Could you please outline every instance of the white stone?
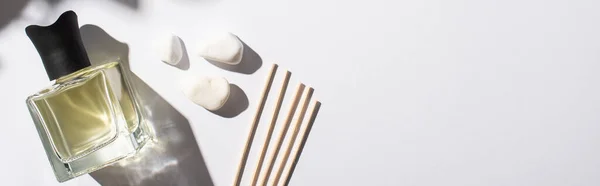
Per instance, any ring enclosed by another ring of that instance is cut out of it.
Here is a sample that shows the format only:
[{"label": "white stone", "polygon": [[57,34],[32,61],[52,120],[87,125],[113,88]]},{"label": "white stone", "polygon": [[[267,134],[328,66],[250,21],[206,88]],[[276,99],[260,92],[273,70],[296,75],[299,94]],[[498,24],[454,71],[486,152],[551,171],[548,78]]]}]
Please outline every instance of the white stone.
[{"label": "white stone", "polygon": [[201,45],[199,55],[207,60],[219,62],[231,65],[235,65],[240,63],[243,53],[243,45],[239,38],[233,34],[226,32],[224,33],[214,34],[210,37]]},{"label": "white stone", "polygon": [[201,106],[208,110],[215,111],[221,108],[226,102],[229,96],[230,92],[230,87],[229,83],[225,78],[221,77],[216,77],[196,76],[192,75],[192,76],[183,77],[180,81],[180,85],[183,92],[186,97],[196,104]]},{"label": "white stone", "polygon": [[177,65],[181,60],[183,56],[182,45],[181,41],[180,41],[179,37],[173,34],[172,34],[167,35],[162,37],[164,38],[160,38],[161,40],[158,47],[159,47],[159,53],[161,61],[171,65]]}]

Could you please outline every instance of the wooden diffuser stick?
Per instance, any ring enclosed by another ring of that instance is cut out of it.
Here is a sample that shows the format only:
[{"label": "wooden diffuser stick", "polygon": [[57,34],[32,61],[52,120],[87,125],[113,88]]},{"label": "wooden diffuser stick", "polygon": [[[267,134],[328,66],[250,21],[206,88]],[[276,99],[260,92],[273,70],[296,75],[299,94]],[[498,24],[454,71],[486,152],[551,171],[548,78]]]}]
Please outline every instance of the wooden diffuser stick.
[{"label": "wooden diffuser stick", "polygon": [[292,102],[289,108],[288,113],[284,121],[284,123],[279,135],[279,137],[276,142],[275,147],[275,148],[272,152],[267,164],[267,170],[264,175],[262,179],[262,184],[259,184],[265,186],[266,186],[278,155],[287,132],[296,110],[301,97],[302,92],[304,88],[304,84],[299,84],[297,88]]},{"label": "wooden diffuser stick", "polygon": [[273,64],[267,76],[266,82],[262,92],[260,100],[258,104],[257,110],[252,121],[251,128],[249,132],[248,136],[239,165],[237,171],[236,175],[234,179],[234,186],[239,186],[241,182],[247,161],[248,155],[250,151],[254,136],[260,120],[264,107],[266,101],[277,69],[277,64]]},{"label": "wooden diffuser stick", "polygon": [[288,162],[289,157],[294,145],[302,124],[311,99],[313,93],[313,89],[312,88],[308,88],[304,96],[304,99],[301,105],[301,109],[295,124],[294,123],[294,128],[291,136],[290,137],[290,141],[280,163],[279,169],[277,171],[274,178],[274,182],[273,182],[276,186],[279,181],[286,166],[287,160]]},{"label": "wooden diffuser stick", "polygon": [[315,101],[312,108],[310,113],[307,116],[311,117],[308,119],[306,126],[303,130],[301,136],[301,140],[298,147],[292,154],[293,158],[289,168],[283,178],[284,184],[280,184],[285,186],[289,185],[290,181],[301,154],[303,150],[315,120],[317,115],[320,108],[321,103],[317,101]]},{"label": "wooden diffuser stick", "polygon": [[255,186],[257,184],[258,180],[263,164],[272,136],[281,108],[289,82],[291,73],[287,71],[284,77],[281,88],[280,88],[278,97],[272,115],[267,133],[262,149],[260,153],[257,165],[252,178],[251,186]]}]

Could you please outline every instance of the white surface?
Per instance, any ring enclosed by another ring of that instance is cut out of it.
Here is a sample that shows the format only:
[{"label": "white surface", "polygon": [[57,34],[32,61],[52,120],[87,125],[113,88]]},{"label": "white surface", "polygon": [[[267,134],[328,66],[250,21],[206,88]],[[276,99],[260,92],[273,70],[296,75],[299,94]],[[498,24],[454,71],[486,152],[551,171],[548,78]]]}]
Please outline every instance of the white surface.
[{"label": "white surface", "polygon": [[[47,78],[36,51],[23,32],[26,25],[51,23],[63,10],[72,9],[78,13],[81,24],[97,24],[117,39],[129,44],[131,65],[134,72],[182,113],[190,122],[214,183],[219,186],[231,184],[266,70],[273,61],[293,71],[292,88],[299,79],[315,88],[315,98],[323,103],[312,133],[292,181],[295,186],[330,185],[415,185],[490,185],[600,185],[600,45],[600,2],[592,0],[553,1],[521,0],[478,0],[332,1],[314,0],[292,1],[268,0],[185,0],[159,1],[141,0],[139,10],[134,11],[112,1],[77,1],[65,0],[48,13],[48,20],[42,19],[47,9],[41,2],[33,1],[25,10],[22,17],[0,31],[0,105],[3,127],[0,138],[2,166],[0,173],[4,185],[98,185],[88,174],[63,184],[56,182],[24,103],[25,97],[47,85]],[[152,38],[166,31],[176,33],[186,42],[191,64],[190,71],[226,77],[245,91],[250,101],[249,109],[233,119],[221,118],[188,101],[167,77],[175,77],[179,70],[163,63],[149,55]],[[207,62],[191,51],[196,51],[195,40],[212,29],[226,30],[236,34],[263,58],[263,67],[252,76],[222,70]]]}]

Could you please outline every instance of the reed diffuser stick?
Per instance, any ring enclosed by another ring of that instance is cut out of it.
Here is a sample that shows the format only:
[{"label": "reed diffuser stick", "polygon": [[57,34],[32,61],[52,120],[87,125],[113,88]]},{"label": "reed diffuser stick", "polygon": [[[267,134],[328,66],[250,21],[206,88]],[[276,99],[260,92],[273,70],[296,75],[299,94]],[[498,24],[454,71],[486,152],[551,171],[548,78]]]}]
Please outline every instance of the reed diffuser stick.
[{"label": "reed diffuser stick", "polygon": [[291,74],[288,70],[284,76],[284,77],[275,106],[270,122],[269,126],[265,140],[263,144],[262,150],[260,153],[257,165],[252,179],[251,186],[255,186],[257,184],[258,180],[264,161],[272,136],[281,108],[285,95],[288,85]]},{"label": "reed diffuser stick", "polygon": [[293,158],[291,164],[290,162],[290,167],[283,178],[284,184],[280,184],[285,186],[289,185],[290,181],[301,154],[303,150],[315,120],[317,115],[320,108],[321,103],[317,101],[314,101],[313,106],[310,112],[307,116],[311,117],[309,118],[307,122],[306,127],[303,128],[301,136],[301,140],[299,144],[298,148],[296,148],[292,154]]},{"label": "reed diffuser stick", "polygon": [[267,76],[266,82],[262,92],[260,100],[258,104],[257,110],[252,121],[251,128],[249,132],[248,136],[239,165],[237,171],[236,175],[234,179],[234,186],[239,186],[241,182],[247,161],[248,155],[250,151],[254,136],[260,120],[264,107],[266,101],[277,69],[277,64],[273,64]]},{"label": "reed diffuser stick", "polygon": [[292,102],[289,108],[288,113],[284,121],[283,127],[281,129],[279,136],[278,140],[277,138],[275,149],[272,152],[267,164],[268,165],[267,170],[264,175],[262,179],[262,184],[259,184],[265,186],[266,186],[278,155],[287,132],[296,110],[301,97],[302,92],[304,89],[304,84],[299,84],[296,89],[296,93],[295,94]]},{"label": "reed diffuser stick", "polygon": [[302,124],[312,96],[313,92],[313,88],[309,87],[306,91],[304,96],[304,99],[301,105],[301,109],[295,124],[294,123],[294,128],[291,136],[290,137],[290,141],[280,163],[280,166],[275,175],[273,184],[274,183],[276,186],[279,181],[286,166],[287,160],[288,162],[289,157],[294,145]]}]

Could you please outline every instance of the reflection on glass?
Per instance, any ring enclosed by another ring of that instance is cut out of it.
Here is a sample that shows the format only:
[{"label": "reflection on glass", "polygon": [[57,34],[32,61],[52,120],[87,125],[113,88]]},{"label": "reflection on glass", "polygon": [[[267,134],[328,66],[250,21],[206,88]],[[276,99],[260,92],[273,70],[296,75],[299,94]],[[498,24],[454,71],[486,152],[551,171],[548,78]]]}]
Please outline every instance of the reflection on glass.
[{"label": "reflection on glass", "polygon": [[27,102],[41,137],[59,181],[65,181],[76,176],[90,172],[123,158],[138,150],[148,138],[145,127],[140,127],[144,120],[136,101],[134,91],[129,85],[126,77],[123,73],[119,63],[114,62],[98,66],[85,68],[56,80],[54,85],[28,98]]}]

